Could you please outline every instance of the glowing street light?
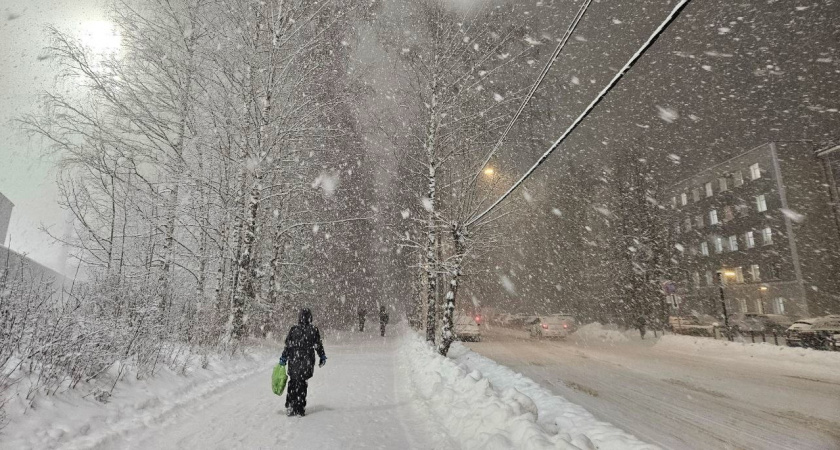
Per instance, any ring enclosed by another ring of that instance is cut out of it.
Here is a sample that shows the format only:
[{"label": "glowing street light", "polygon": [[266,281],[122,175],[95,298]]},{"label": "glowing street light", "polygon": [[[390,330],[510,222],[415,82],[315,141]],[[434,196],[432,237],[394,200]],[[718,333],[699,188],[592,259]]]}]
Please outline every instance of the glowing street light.
[{"label": "glowing street light", "polygon": [[495,170],[491,167],[487,167],[489,168],[484,169],[483,173],[488,176],[492,176],[495,174]]}]

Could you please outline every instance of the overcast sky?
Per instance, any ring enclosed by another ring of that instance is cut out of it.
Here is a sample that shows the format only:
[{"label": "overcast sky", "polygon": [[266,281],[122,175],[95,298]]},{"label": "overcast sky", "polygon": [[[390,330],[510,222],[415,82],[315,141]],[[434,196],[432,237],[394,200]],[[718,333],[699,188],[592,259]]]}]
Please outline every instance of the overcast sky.
[{"label": "overcast sky", "polygon": [[15,204],[8,236],[4,244],[19,252],[26,253],[36,261],[60,271],[64,270],[64,252],[50,241],[49,237],[39,230],[42,224],[61,231],[64,214],[56,202],[55,174],[50,161],[45,159],[36,142],[31,143],[18,131],[12,119],[33,110],[39,94],[51,86],[55,72],[48,61],[37,59],[46,43],[44,28],[50,23],[67,30],[83,30],[85,23],[104,19],[104,9],[100,0],[0,0],[0,110],[0,192]]}]

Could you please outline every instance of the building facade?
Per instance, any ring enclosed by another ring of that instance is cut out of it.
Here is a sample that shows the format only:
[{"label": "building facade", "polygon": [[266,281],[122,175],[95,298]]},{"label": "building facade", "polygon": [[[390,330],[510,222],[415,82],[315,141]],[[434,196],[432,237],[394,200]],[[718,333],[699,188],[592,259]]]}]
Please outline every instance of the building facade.
[{"label": "building facade", "polygon": [[1,193],[0,194],[0,246],[5,245],[8,233],[11,217],[12,210],[15,205]]},{"label": "building facade", "polygon": [[57,272],[32,260],[24,255],[5,247],[13,206],[15,206],[0,192],[0,281],[4,277],[9,279],[13,279],[22,277],[40,282],[49,282],[55,285],[56,289],[60,289],[67,281],[65,277]]},{"label": "building facade", "polygon": [[676,266],[673,278],[677,280],[684,310],[716,315],[722,314],[724,303],[728,312],[785,314],[794,318],[840,312],[840,230],[824,165],[807,142],[773,142],[762,145],[707,169],[668,188],[665,193],[672,245],[671,261]]}]

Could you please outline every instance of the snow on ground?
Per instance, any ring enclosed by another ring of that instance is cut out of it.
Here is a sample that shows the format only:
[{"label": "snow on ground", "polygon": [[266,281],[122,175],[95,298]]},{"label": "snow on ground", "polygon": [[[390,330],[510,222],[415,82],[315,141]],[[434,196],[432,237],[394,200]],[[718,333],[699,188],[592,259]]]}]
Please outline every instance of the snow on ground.
[{"label": "snow on ground", "polygon": [[[511,448],[542,448],[537,445],[528,445],[546,442],[567,442],[583,449],[596,448],[605,450],[614,449],[653,449],[658,448],[645,443],[610,424],[598,420],[583,408],[545,389],[530,379],[506,367],[473,352],[459,343],[454,343],[450,354],[451,361],[434,361],[426,364],[427,371],[442,366],[440,372],[444,383],[457,383],[479,386],[471,389],[473,394],[483,394],[491,399],[472,400],[467,403],[479,404],[478,410],[490,415],[489,408],[498,406],[499,398],[506,407],[510,417],[493,416],[500,421],[499,429],[509,428]],[[534,420],[542,432],[541,438],[530,441],[520,441],[518,437],[532,433]],[[471,424],[455,422],[454,428],[468,430]],[[514,427],[524,424],[530,426],[520,431]],[[475,419],[487,423],[488,419],[479,417]],[[523,404],[523,408],[517,409],[516,403]],[[484,405],[478,402],[489,403]]]},{"label": "snow on ground", "polygon": [[105,403],[95,400],[90,393],[98,385],[103,385],[108,390],[112,381],[102,380],[51,396],[41,396],[36,399],[33,409],[27,408],[21,392],[11,398],[7,407],[10,411],[9,423],[0,432],[0,449],[87,448],[106,441],[115,435],[127,433],[140,429],[184,406],[208,397],[227,386],[248,377],[264,367],[266,359],[278,353],[276,346],[265,345],[250,347],[243,354],[233,357],[211,356],[206,369],[191,367],[183,375],[163,367],[155,377],[140,381],[130,372],[118,384],[112,395]]},{"label": "snow on ground", "polygon": [[629,340],[625,333],[619,331],[617,327],[608,325],[607,326],[594,322],[580,327],[572,334],[572,338],[582,343],[593,342],[605,342],[616,343],[625,342]]},{"label": "snow on ground", "polygon": [[404,382],[397,375],[396,356],[400,341],[398,337],[380,338],[377,333],[328,333],[324,343],[329,359],[325,367],[317,368],[310,382],[307,417],[285,417],[284,399],[271,393],[270,383],[271,371],[281,351],[276,347],[249,349],[247,356],[230,360],[215,357],[208,370],[196,369],[186,376],[165,372],[153,379],[122,384],[107,404],[81,398],[74,392],[43,399],[35,410],[9,424],[0,436],[0,449],[86,448],[113,449],[299,448],[314,449],[358,448],[452,448],[446,437],[432,430],[412,403]]},{"label": "snow on ground", "polygon": [[638,331],[628,330],[626,342],[591,340],[584,342],[572,336],[567,340],[533,340],[526,332],[487,327],[481,342],[465,344],[478,353],[523,374],[547,390],[585,408],[600,420],[611,423],[648,442],[670,449],[809,449],[820,450],[840,448],[840,424],[837,414],[840,409],[840,374],[835,361],[840,354],[772,346],[768,344],[740,344],[701,338],[668,335],[660,341],[649,334],[645,340],[640,339]]},{"label": "snow on ground", "polygon": [[675,335],[663,335],[656,343],[657,349],[736,361],[751,359],[755,362],[762,362],[779,366],[794,367],[801,371],[810,368],[818,375],[829,371],[836,373],[840,372],[840,352],[816,350],[797,347],[778,346],[770,343],[731,342],[724,340],[715,340],[710,338]]}]

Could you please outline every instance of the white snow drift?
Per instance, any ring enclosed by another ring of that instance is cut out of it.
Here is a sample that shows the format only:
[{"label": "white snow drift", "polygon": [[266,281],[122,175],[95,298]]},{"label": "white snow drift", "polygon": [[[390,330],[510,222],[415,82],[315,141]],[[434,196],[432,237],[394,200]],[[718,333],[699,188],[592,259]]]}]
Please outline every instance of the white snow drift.
[{"label": "white snow drift", "polygon": [[454,441],[464,448],[499,449],[517,448],[526,449],[654,449],[658,447],[646,444],[609,424],[599,421],[582,408],[548,392],[531,380],[469,350],[456,342],[450,350],[450,359],[439,356],[414,334],[406,337],[400,355],[418,399],[429,409],[437,425],[445,429]]}]

